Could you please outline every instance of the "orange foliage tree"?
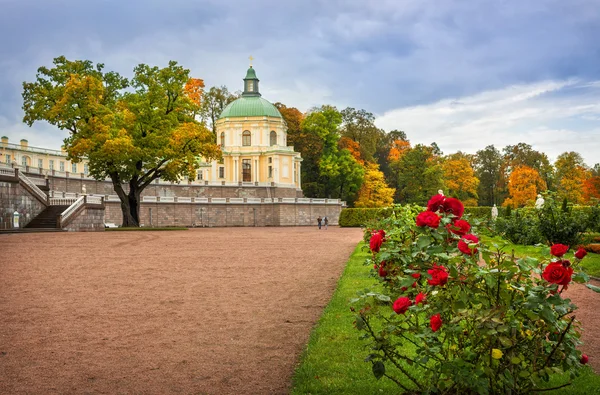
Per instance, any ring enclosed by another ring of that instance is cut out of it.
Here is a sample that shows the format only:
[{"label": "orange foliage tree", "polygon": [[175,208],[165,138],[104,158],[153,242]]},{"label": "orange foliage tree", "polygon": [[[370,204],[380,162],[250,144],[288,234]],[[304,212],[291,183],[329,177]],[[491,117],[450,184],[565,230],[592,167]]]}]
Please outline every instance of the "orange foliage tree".
[{"label": "orange foliage tree", "polygon": [[355,203],[355,207],[373,208],[380,207],[386,207],[392,205],[395,189],[389,187],[385,180],[384,174],[379,169],[379,164],[367,163],[363,182],[358,194],[358,198]]},{"label": "orange foliage tree", "polygon": [[392,142],[387,159],[389,163],[398,160],[411,148],[411,146],[409,141],[397,139]]},{"label": "orange foliage tree", "polygon": [[519,166],[511,172],[508,185],[509,197],[504,201],[503,206],[510,206],[515,208],[524,206],[528,204],[532,204],[535,200],[538,193],[547,189],[546,183],[541,177],[538,171],[528,166]]},{"label": "orange foliage tree", "polygon": [[444,184],[448,189],[448,195],[458,198],[467,206],[477,206],[478,198],[477,189],[479,185],[479,181],[469,160],[465,154],[459,152],[450,156],[442,163]]},{"label": "orange foliage tree", "polygon": [[356,161],[362,165],[366,162],[361,158],[360,143],[355,141],[348,137],[341,137],[338,143],[338,147],[341,149],[347,149],[352,155]]},{"label": "orange foliage tree", "polygon": [[592,199],[600,199],[600,176],[592,176],[585,180],[583,187],[584,195],[584,200],[587,202],[591,202]]}]

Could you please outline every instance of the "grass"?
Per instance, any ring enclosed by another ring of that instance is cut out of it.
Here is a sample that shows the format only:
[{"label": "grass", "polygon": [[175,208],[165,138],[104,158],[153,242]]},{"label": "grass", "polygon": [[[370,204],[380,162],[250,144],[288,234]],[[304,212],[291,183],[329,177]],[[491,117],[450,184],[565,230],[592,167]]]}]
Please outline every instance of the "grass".
[{"label": "grass", "polygon": [[[301,357],[301,361],[294,374],[291,394],[337,394],[360,395],[400,393],[400,389],[388,379],[376,380],[371,371],[371,364],[363,361],[368,352],[364,342],[359,339],[360,332],[353,327],[354,315],[349,309],[349,300],[356,296],[357,291],[372,287],[376,282],[370,275],[370,267],[363,264],[369,252],[362,250],[364,243],[360,243],[355,250],[348,262],[332,298],[312,332],[307,346]],[[542,392],[551,395],[568,394],[583,395],[600,394],[600,375],[596,375],[591,369],[585,368],[572,385],[558,390]],[[553,376],[548,387],[555,387],[568,382],[568,378],[563,376]]]},{"label": "grass", "polygon": [[[489,245],[492,243],[498,244],[499,246],[506,245],[504,251],[510,253],[513,249],[516,256],[522,257],[524,256],[528,256],[540,259],[548,258],[550,256],[541,254],[541,247],[533,246],[517,245],[505,240],[499,236],[490,237],[488,236],[482,236],[482,241]],[[586,257],[581,261],[581,265],[587,274],[595,277],[600,278],[600,254],[588,253]],[[574,260],[574,251],[571,251],[565,255],[566,259]]]},{"label": "grass", "polygon": [[188,230],[188,228],[186,227],[120,227],[116,228],[105,228],[105,231],[167,231],[184,230]]}]

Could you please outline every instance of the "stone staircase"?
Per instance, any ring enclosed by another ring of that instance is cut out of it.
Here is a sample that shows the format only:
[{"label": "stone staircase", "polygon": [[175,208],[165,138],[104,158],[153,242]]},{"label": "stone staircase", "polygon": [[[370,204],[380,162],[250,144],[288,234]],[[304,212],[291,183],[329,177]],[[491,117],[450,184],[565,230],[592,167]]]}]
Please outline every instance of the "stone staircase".
[{"label": "stone staircase", "polygon": [[68,205],[53,205],[49,206],[36,217],[25,226],[24,229],[59,229],[57,223],[57,217],[70,206]]}]

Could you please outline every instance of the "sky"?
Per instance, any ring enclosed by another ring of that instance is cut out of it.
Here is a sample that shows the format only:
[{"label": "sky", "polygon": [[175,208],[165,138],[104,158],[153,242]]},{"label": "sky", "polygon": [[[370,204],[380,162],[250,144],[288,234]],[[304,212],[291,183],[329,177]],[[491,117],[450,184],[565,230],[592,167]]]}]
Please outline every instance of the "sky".
[{"label": "sky", "polygon": [[206,87],[226,85],[231,91],[240,91],[251,54],[264,98],[303,110],[324,104],[361,109],[374,113],[379,128],[405,131],[412,144],[436,142],[446,155],[460,150],[471,154],[492,144],[499,148],[524,141],[554,160],[564,151],[578,151],[590,167],[600,160],[600,0],[301,0],[167,0],[0,0],[0,134],[8,136],[12,143],[24,138],[33,146],[58,149],[67,133],[42,122],[30,128],[22,122],[22,82],[34,80],[38,66],[51,66],[53,58],[63,55],[70,59],[89,59],[130,78],[137,63],[163,67],[172,59],[190,69],[194,77],[204,79]]}]

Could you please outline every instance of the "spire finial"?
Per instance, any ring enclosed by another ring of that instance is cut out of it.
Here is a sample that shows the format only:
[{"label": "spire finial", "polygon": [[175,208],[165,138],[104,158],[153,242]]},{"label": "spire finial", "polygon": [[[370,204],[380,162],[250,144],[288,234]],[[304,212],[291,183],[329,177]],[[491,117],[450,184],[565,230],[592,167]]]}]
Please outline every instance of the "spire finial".
[{"label": "spire finial", "polygon": [[249,56],[250,63],[250,67],[252,67],[252,61],[255,59],[251,56]]}]

